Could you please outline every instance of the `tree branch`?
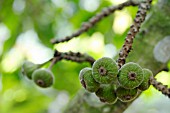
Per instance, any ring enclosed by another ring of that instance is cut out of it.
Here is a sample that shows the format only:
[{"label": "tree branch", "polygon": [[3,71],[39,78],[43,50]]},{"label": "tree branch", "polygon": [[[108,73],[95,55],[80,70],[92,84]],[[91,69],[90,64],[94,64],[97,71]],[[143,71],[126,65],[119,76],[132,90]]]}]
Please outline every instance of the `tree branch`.
[{"label": "tree branch", "polygon": [[105,17],[106,17],[111,14],[117,10],[120,10],[125,7],[130,6],[135,6],[139,5],[140,2],[132,1],[134,0],[131,0],[127,1],[123,3],[116,6],[112,6],[105,8],[99,13],[94,16],[95,17],[90,18],[88,22],[83,23],[80,29],[71,35],[70,36],[66,36],[65,38],[57,40],[56,39],[52,39],[51,42],[51,43],[55,44],[71,40],[72,39],[75,37],[79,36],[80,35],[84,32],[85,32],[92,27],[98,22]]},{"label": "tree branch", "polygon": [[79,52],[75,53],[70,51],[71,52],[60,52],[56,50],[55,49],[54,57],[52,61],[53,61],[53,65],[54,64],[59,61],[64,59],[67,60],[68,60],[80,63],[84,62],[88,62],[92,65],[94,63],[95,59],[92,57],[86,54],[83,54]]},{"label": "tree branch", "polygon": [[146,15],[147,11],[150,7],[152,0],[149,0],[145,2],[140,4],[139,7],[138,11],[136,15],[136,19],[135,17],[134,22],[131,26],[126,38],[121,50],[120,49],[119,56],[119,57],[117,61],[118,63],[119,68],[120,68],[125,64],[126,60],[127,57],[129,53],[132,49],[132,47],[133,41],[136,35],[139,31],[141,25],[143,21],[144,22]]},{"label": "tree branch", "polygon": [[150,80],[150,82],[157,90],[163,92],[161,93],[169,97],[170,99],[170,87],[169,89],[167,85],[163,85],[162,83],[158,81],[153,77],[151,77]]}]

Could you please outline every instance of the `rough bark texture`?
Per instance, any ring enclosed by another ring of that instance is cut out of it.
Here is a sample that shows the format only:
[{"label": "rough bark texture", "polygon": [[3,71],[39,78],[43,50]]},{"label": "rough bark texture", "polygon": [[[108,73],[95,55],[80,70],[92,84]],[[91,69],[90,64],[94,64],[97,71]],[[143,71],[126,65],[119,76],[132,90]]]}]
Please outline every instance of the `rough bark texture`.
[{"label": "rough bark texture", "polygon": [[[139,63],[143,68],[147,68],[151,70],[152,70],[153,74],[155,75],[163,69],[166,68],[166,63],[161,63],[155,60],[153,53],[153,50],[156,44],[166,36],[170,35],[170,6],[170,1],[168,0],[160,0],[158,4],[152,7],[152,8],[147,17],[146,21],[141,28],[141,31],[137,36],[132,47],[133,49],[130,53],[127,59],[127,63],[128,62],[130,61]],[[123,103],[119,101],[115,102],[117,103],[112,105],[107,105],[97,102],[92,101],[92,95],[86,92],[83,91],[85,90],[80,90],[78,94],[72,100],[68,105],[64,113],[121,113],[126,110],[126,108],[132,103]]]}]

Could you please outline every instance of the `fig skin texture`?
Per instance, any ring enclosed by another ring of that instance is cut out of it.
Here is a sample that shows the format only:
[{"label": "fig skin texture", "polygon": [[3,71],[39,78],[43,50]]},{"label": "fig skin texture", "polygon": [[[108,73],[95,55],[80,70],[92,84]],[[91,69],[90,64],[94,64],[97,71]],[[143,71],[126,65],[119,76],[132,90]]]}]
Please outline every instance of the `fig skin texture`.
[{"label": "fig skin texture", "polygon": [[96,92],[99,88],[100,84],[94,80],[94,78],[92,76],[92,69],[87,67],[85,68],[84,68],[80,71],[79,76],[80,81],[82,85],[87,91],[92,92]]},{"label": "fig skin texture", "polygon": [[41,86],[39,87],[46,88],[52,86],[54,82],[54,76],[52,72],[50,70],[46,69],[38,69],[34,71],[32,77],[32,78],[36,85]]},{"label": "fig skin texture", "polygon": [[108,57],[103,57],[95,61],[92,67],[92,74],[94,79],[98,82],[102,84],[108,84],[117,80],[118,68],[118,67],[115,61],[112,59]]},{"label": "fig skin texture", "polygon": [[138,89],[142,90],[143,91],[148,89],[150,85],[150,77],[153,76],[152,70],[151,72],[149,69],[143,69],[144,80],[143,81],[139,86]]},{"label": "fig skin texture", "polygon": [[143,72],[142,68],[136,63],[131,62],[127,63],[121,67],[120,71],[119,69],[118,80],[119,84],[123,87],[127,89],[133,89],[137,87],[143,82],[144,78]]},{"label": "fig skin texture", "polygon": [[99,97],[100,101],[108,104],[113,104],[117,101],[117,97],[115,91],[115,85],[111,84],[103,84],[105,85],[101,85],[97,92],[95,92],[96,96]]},{"label": "fig skin texture", "polygon": [[22,70],[23,75],[27,76],[27,79],[28,77],[31,81],[32,77],[32,74],[35,70],[39,68],[39,65],[37,64],[35,64],[29,61],[26,61],[23,63]]},{"label": "fig skin texture", "polygon": [[133,89],[126,89],[122,87],[118,87],[116,91],[116,94],[119,100],[121,100],[123,102],[129,102],[133,100],[137,97],[138,93],[138,92],[137,88]]}]

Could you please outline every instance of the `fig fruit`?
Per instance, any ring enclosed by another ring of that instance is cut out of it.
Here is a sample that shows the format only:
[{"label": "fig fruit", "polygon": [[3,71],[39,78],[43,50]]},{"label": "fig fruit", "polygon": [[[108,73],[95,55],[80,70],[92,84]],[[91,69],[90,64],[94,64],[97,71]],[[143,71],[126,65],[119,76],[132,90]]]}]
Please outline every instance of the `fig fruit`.
[{"label": "fig fruit", "polygon": [[23,64],[22,69],[22,73],[28,77],[30,79],[32,79],[32,74],[35,70],[39,68],[39,65],[37,64],[35,64],[29,61],[25,61]]},{"label": "fig fruit", "polygon": [[116,94],[119,100],[121,100],[123,102],[129,102],[136,98],[137,94],[138,94],[138,90],[136,88],[134,89],[126,89],[122,87],[118,87],[116,91]]},{"label": "fig fruit", "polygon": [[148,89],[150,85],[150,81],[149,83],[150,80],[150,77],[153,76],[152,70],[151,72],[149,69],[143,69],[144,80],[143,81],[139,86],[138,89],[142,90],[143,91]]},{"label": "fig fruit", "polygon": [[96,82],[92,76],[92,69],[87,67],[85,68],[84,68],[80,71],[79,76],[80,81],[82,85],[87,91],[92,92],[96,92],[98,89],[100,85],[98,82]]},{"label": "fig fruit", "polygon": [[108,84],[112,82],[117,80],[118,68],[117,64],[116,63],[113,59],[106,57],[102,57],[104,58],[101,58],[95,61],[92,67],[92,74],[94,79],[98,82],[102,84]]},{"label": "fig fruit", "polygon": [[117,100],[117,97],[115,91],[115,85],[111,84],[105,84],[101,85],[99,89],[97,89],[99,90],[94,93],[99,97],[100,101],[106,103],[110,104],[114,104]]},{"label": "fig fruit", "polygon": [[121,69],[119,71],[118,77],[118,81],[122,87],[126,88],[127,89],[133,89],[139,86],[142,82],[144,78],[143,74],[143,70],[142,69],[137,63],[136,63],[131,62],[127,63],[121,67]]},{"label": "fig fruit", "polygon": [[38,69],[34,71],[32,75],[32,78],[36,85],[37,85],[43,88],[49,87],[53,85],[54,80],[54,76],[52,72],[48,69]]}]

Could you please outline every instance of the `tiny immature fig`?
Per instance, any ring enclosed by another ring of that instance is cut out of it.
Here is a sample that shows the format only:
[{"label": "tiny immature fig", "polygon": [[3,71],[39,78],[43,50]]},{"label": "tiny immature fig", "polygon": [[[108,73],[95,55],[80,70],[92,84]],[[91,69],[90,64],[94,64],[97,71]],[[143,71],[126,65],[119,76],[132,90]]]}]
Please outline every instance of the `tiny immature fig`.
[{"label": "tiny immature fig", "polygon": [[95,61],[92,67],[92,74],[94,79],[98,82],[102,84],[108,84],[116,80],[116,79],[118,72],[118,67],[115,61],[112,59],[108,57],[105,57],[101,58]]},{"label": "tiny immature fig", "polygon": [[82,85],[87,91],[92,92],[96,92],[99,88],[100,84],[94,80],[94,78],[92,76],[92,69],[87,67],[85,68],[84,68],[80,71],[79,76],[80,81]]},{"label": "tiny immature fig", "polygon": [[139,86],[142,82],[144,78],[143,74],[143,70],[142,69],[137,63],[130,62],[128,63],[127,63],[121,67],[121,68],[118,75],[118,81],[122,87],[126,88],[127,89],[133,89]]},{"label": "tiny immature fig", "polygon": [[49,87],[53,84],[54,80],[54,76],[52,72],[48,69],[38,69],[34,71],[32,76],[33,80],[35,83],[37,85],[43,88]]},{"label": "tiny immature fig", "polygon": [[35,70],[39,68],[39,65],[37,64],[35,64],[29,61],[25,61],[23,64],[22,69],[23,74],[25,75],[30,79],[32,79],[32,74]]},{"label": "tiny immature fig", "polygon": [[101,85],[97,92],[94,93],[99,97],[100,101],[106,103],[111,104],[113,104],[117,101],[117,97],[115,91],[115,86],[112,84],[105,84]]},{"label": "tiny immature fig", "polygon": [[143,81],[139,86],[138,89],[142,90],[143,91],[148,89],[150,85],[150,81],[149,83],[150,80],[150,77],[153,76],[152,70],[151,72],[149,69],[143,69],[144,80]]},{"label": "tiny immature fig", "polygon": [[129,102],[135,99],[138,93],[138,91],[135,87],[135,89],[126,89],[122,87],[118,87],[116,91],[116,94],[119,100],[121,100],[123,102]]}]

